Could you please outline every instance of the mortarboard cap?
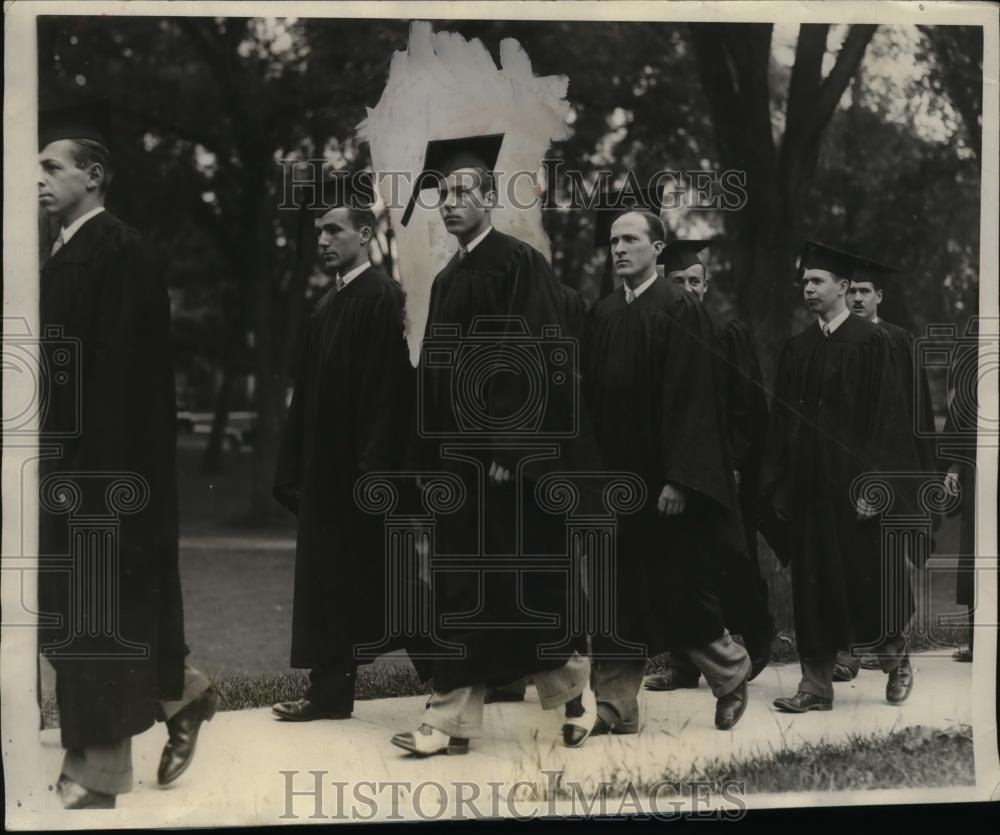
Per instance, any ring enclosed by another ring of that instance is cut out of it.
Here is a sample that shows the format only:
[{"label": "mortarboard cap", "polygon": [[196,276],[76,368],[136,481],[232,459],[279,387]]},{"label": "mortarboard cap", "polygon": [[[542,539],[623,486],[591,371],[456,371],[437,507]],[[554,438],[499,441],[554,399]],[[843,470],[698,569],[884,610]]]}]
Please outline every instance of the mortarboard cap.
[{"label": "mortarboard cap", "polygon": [[665,274],[677,271],[682,271],[695,264],[703,264],[697,254],[709,244],[710,240],[700,240],[687,239],[672,241],[665,246],[657,260],[659,264],[663,265]]},{"label": "mortarboard cap", "polygon": [[417,196],[421,190],[439,182],[441,178],[460,168],[484,168],[492,173],[497,163],[505,134],[500,133],[441,140],[432,140],[427,143],[423,167],[413,184],[413,188],[402,218],[402,225],[407,225],[415,205]]},{"label": "mortarboard cap", "polygon": [[860,273],[884,275],[888,273],[899,272],[896,268],[885,265],[868,258],[850,253],[815,241],[807,241],[805,247],[802,260],[802,271],[809,269],[818,269],[825,270],[848,280]]},{"label": "mortarboard cap", "polygon": [[620,191],[601,194],[595,209],[594,248],[610,246],[610,230],[615,220],[624,213],[637,210],[648,211],[658,216],[661,212],[663,185],[654,189],[626,188]]},{"label": "mortarboard cap", "polygon": [[109,100],[91,100],[39,111],[39,150],[52,142],[64,139],[85,139],[98,142],[110,150],[111,124],[111,109]]}]

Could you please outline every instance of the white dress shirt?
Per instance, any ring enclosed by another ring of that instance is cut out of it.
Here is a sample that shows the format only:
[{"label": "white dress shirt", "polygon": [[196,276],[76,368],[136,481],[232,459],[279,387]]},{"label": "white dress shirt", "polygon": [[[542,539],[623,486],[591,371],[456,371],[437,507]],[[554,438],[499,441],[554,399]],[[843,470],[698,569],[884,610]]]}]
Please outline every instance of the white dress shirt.
[{"label": "white dress shirt", "polygon": [[818,319],[819,326],[824,335],[828,337],[844,322],[849,318],[851,314],[849,309],[845,308],[844,310],[828,323],[824,323],[822,319]]},{"label": "white dress shirt", "polygon": [[53,254],[68,243],[71,239],[87,221],[105,210],[104,206],[99,206],[94,209],[86,213],[78,218],[67,227],[62,228],[58,237],[53,244],[51,252]]},{"label": "white dress shirt", "polygon": [[625,293],[626,302],[631,303],[649,287],[659,277],[654,268],[653,273],[645,280],[633,290],[626,281],[623,285]]},{"label": "white dress shirt", "polygon": [[474,250],[494,228],[489,224],[484,231],[464,247],[460,246],[459,255],[461,260]]},{"label": "white dress shirt", "polygon": [[338,276],[336,285],[338,290],[344,289],[348,284],[371,266],[369,261],[365,261],[363,264],[351,270],[343,276]]}]

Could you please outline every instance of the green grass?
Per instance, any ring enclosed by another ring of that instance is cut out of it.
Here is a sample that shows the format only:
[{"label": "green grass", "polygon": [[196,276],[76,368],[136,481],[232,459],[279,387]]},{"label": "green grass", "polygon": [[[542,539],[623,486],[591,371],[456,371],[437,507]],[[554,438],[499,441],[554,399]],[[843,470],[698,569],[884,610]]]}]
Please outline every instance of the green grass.
[{"label": "green grass", "polygon": [[[218,677],[210,676],[221,697],[220,710],[239,710],[266,707],[278,702],[298,699],[303,696],[308,685],[307,674],[300,672],[276,672],[268,673],[223,675]],[[364,700],[427,694],[431,690],[421,682],[412,668],[379,663],[359,669],[355,692],[357,700]],[[55,698],[50,696],[42,700],[42,713],[44,728],[59,727],[59,718]]]},{"label": "green grass", "polygon": [[[696,763],[687,770],[676,773],[666,770],[654,779],[635,781],[624,766],[612,766],[601,790],[609,797],[618,797],[633,789],[640,798],[656,792],[656,797],[676,795],[689,798],[692,784],[711,784],[717,797],[723,785],[741,782],[745,794],[941,787],[975,784],[972,732],[970,726],[962,725],[943,730],[914,725],[889,734],[855,735],[840,743],[807,744],[797,748],[786,747],[772,752],[729,760],[718,758]],[[556,783],[556,798],[570,800],[574,793],[568,786]]]},{"label": "green grass", "polygon": [[718,759],[698,766],[697,773],[701,779],[716,783],[732,780],[745,781],[747,793],[802,791],[838,791],[889,788],[912,788],[975,784],[975,773],[971,726],[959,726],[945,730],[911,726],[887,735],[851,736],[846,742],[834,744],[809,744],[797,749],[787,748],[771,753],[730,762]]}]

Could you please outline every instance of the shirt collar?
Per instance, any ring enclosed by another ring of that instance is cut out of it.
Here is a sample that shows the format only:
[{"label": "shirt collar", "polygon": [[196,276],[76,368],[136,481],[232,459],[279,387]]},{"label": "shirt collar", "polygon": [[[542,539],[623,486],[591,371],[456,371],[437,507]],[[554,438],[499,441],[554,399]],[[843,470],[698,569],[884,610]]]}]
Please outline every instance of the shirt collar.
[{"label": "shirt collar", "polygon": [[65,227],[61,230],[61,234],[63,245],[67,244],[70,240],[88,220],[105,210],[104,206],[99,206],[78,218],[67,227]]},{"label": "shirt collar", "polygon": [[472,252],[484,239],[493,229],[492,225],[487,225],[487,228],[478,236],[467,244],[464,248],[467,254]]},{"label": "shirt collar", "polygon": [[644,292],[659,276],[654,268],[654,270],[652,274],[632,291],[633,297],[636,298]]},{"label": "shirt collar", "polygon": [[822,320],[818,318],[818,323],[821,330],[825,330],[831,335],[844,322],[848,319],[851,314],[849,309],[845,307],[844,310],[828,323],[824,324]]},{"label": "shirt collar", "polygon": [[340,277],[340,288],[344,287],[370,267],[370,261],[365,261],[364,263]]}]

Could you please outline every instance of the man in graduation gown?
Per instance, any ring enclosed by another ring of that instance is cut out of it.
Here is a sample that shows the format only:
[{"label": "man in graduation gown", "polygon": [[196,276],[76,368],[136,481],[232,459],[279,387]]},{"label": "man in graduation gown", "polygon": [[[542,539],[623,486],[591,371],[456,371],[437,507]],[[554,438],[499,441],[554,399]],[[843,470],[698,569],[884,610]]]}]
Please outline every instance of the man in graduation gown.
[{"label": "man in graduation gown", "polygon": [[[909,423],[899,429],[912,433],[920,461],[920,470],[929,476],[938,470],[933,440],[930,436],[934,429],[934,419],[929,387],[925,371],[916,367],[914,353],[914,338],[909,331],[888,321],[879,314],[879,308],[892,275],[900,272],[895,268],[869,261],[855,269],[848,292],[848,304],[852,313],[872,322],[887,332],[890,338],[897,374],[905,389],[908,407]],[[834,681],[849,681],[856,677],[862,666],[874,669],[880,668],[877,658],[858,658],[842,648],[838,653],[834,671]],[[919,399],[914,387],[914,380],[920,387]],[[921,410],[917,417],[918,406]]]},{"label": "man in graduation gown", "polygon": [[404,294],[398,283],[369,262],[368,248],[376,227],[376,219],[360,193],[353,191],[316,221],[321,268],[336,277],[309,315],[275,479],[274,497],[298,518],[294,588],[291,667],[310,669],[308,690],[301,699],[274,704],[272,713],[284,722],[350,718],[354,703],[358,645],[379,643],[385,634],[386,614],[385,538],[382,520],[359,507],[354,497],[355,482],[366,473],[401,469],[413,403],[413,376],[404,335]]},{"label": "man in graduation gown", "polygon": [[918,465],[912,435],[899,429],[909,425],[905,395],[888,333],[876,325],[850,313],[845,301],[850,280],[861,259],[819,244],[810,244],[803,258],[803,299],[818,320],[788,342],[780,359],[761,485],[765,508],[777,521],[771,529],[784,531],[780,542],[771,541],[780,559],[791,562],[797,644],[803,676],[795,695],[774,700],[775,707],[786,713],[833,709],[833,671],[838,649],[863,645],[873,648],[887,677],[886,699],[898,705],[907,699],[914,682],[904,632],[914,610],[906,566],[893,566],[893,588],[884,587],[883,559],[902,560],[901,554],[883,553],[879,519],[872,503],[878,496],[851,493],[856,478],[869,473],[913,472]]},{"label": "man in graduation gown", "polygon": [[[730,630],[742,636],[752,662],[751,681],[768,665],[774,632],[774,622],[768,606],[768,586],[761,574],[758,560],[756,519],[757,483],[768,421],[767,399],[762,384],[762,374],[752,334],[745,322],[731,315],[724,317],[711,316],[719,347],[720,394],[723,398],[730,452],[737,486],[747,554],[727,550],[719,559],[718,588],[727,625]],[[698,254],[709,242],[700,240],[676,240],[666,245],[658,260],[666,278],[683,287],[702,302],[708,290],[709,278],[706,267]],[[671,655],[671,664],[663,673],[648,677],[645,687],[651,690],[668,690],[697,687],[700,675],[691,659],[680,652]]]},{"label": "man in graduation gown", "polygon": [[[534,489],[545,472],[572,470],[577,460],[577,438],[559,439],[556,452],[532,459],[534,442],[571,425],[576,376],[546,375],[541,423],[523,430],[512,418],[534,402],[527,375],[513,372],[509,356],[548,357],[546,329],[556,328],[562,337],[574,336],[585,320],[579,296],[556,280],[543,256],[529,245],[492,227],[491,211],[496,199],[493,172],[504,136],[497,135],[430,142],[416,193],[427,175],[440,185],[440,215],[447,231],[458,239],[459,251],[434,279],[420,362],[421,436],[414,442],[413,459],[420,471],[445,470],[460,476],[465,499],[459,508],[437,519],[434,558],[463,556],[479,560],[482,569],[434,571],[436,637],[462,649],[462,658],[441,657],[433,663],[433,692],[417,731],[394,735],[392,743],[418,755],[467,752],[470,738],[480,735],[487,685],[503,685],[526,675],[532,676],[543,709],[565,708],[563,742],[572,748],[583,744],[597,719],[588,659],[577,641],[558,657],[544,655],[542,646],[564,644],[568,576],[563,572],[517,570],[517,561],[564,555],[566,544],[564,519],[541,508]],[[439,359],[445,352],[470,358],[467,366]],[[476,317],[486,318],[487,331],[473,327]],[[499,569],[486,570],[496,560]]]},{"label": "man in graduation gown", "polygon": [[[612,224],[610,238],[615,268],[625,283],[598,303],[591,313],[584,367],[587,401],[605,468],[640,475],[648,490],[643,508],[619,519],[617,540],[618,640],[645,647],[647,656],[668,650],[686,652],[709,683],[717,700],[715,723],[721,730],[733,727],[746,708],[750,658],[727,632],[715,590],[717,557],[722,542],[742,553],[744,546],[721,397],[717,393],[716,350],[712,324],[700,302],[675,283],[656,275],[656,259],[663,246],[664,226],[656,214],[635,211],[621,215]],[[599,732],[635,733],[638,725],[638,697],[645,659],[618,657],[606,638],[593,638],[593,654],[607,658],[596,663]]]},{"label": "man in graduation gown", "polygon": [[[187,665],[178,559],[178,531],[175,468],[175,397],[171,350],[169,297],[158,263],[139,233],[103,208],[111,175],[109,108],[90,103],[40,113],[39,199],[42,210],[62,227],[41,272],[40,323],[53,349],[75,340],[78,352],[72,365],[52,355],[72,375],[69,384],[55,376],[47,397],[39,434],[55,443],[55,452],[42,458],[40,466],[39,573],[39,649],[54,665],[62,744],[66,751],[57,787],[65,808],[109,808],[132,787],[131,737],[148,729],[158,719],[167,723],[168,739],[157,774],[160,785],[174,781],[190,764],[201,723],[214,715],[219,699],[206,677]],[[110,574],[110,582],[98,586],[111,596],[94,597],[94,578]],[[94,533],[71,531],[89,521],[99,527]],[[48,562],[68,559],[73,563],[69,571]]]}]

